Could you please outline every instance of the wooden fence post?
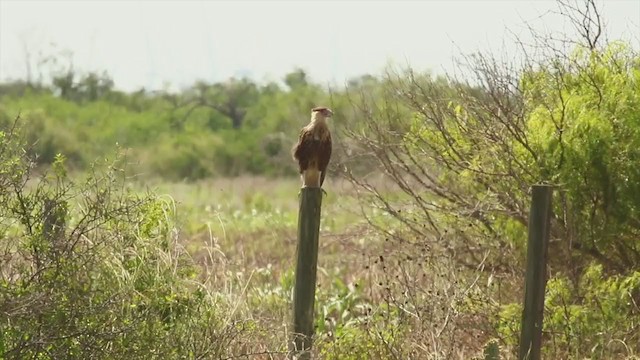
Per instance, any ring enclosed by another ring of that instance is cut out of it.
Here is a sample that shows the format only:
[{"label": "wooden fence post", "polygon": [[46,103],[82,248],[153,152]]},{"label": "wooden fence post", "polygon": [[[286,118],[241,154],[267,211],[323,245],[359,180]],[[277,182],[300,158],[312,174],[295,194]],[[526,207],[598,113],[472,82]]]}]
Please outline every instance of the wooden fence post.
[{"label": "wooden fence post", "polygon": [[305,187],[301,189],[298,226],[297,261],[295,279],[293,317],[293,339],[290,346],[290,357],[297,359],[310,359],[314,329],[314,313],[317,267],[320,220],[321,215],[322,189],[313,187]]},{"label": "wooden fence post", "polygon": [[546,272],[548,244],[549,240],[552,193],[552,187],[547,185],[533,185],[532,190],[532,199],[530,211],[528,229],[527,262],[524,301],[524,307],[522,317],[520,342],[519,347],[519,360],[539,360],[541,355],[541,341],[545,291],[547,276]]}]

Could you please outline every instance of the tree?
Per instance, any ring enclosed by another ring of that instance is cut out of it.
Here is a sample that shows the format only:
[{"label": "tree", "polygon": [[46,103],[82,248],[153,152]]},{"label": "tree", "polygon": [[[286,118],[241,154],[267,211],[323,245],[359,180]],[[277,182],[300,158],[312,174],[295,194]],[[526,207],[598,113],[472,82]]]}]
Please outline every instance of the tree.
[{"label": "tree", "polygon": [[285,76],[285,83],[289,88],[290,90],[295,91],[299,89],[308,85],[308,81],[307,76],[305,71],[299,68],[298,68]]},{"label": "tree", "polygon": [[78,91],[81,98],[87,101],[95,101],[111,92],[114,85],[113,81],[107,73],[98,74],[94,72],[90,72],[81,79],[78,84]]},{"label": "tree", "polygon": [[204,82],[199,82],[195,84],[191,90],[191,94],[187,96],[189,105],[189,109],[183,120],[183,121],[196,109],[200,107],[207,107],[216,111],[229,118],[234,129],[241,129],[247,110],[256,100],[260,93],[258,88],[255,83],[246,78],[238,79],[232,78],[224,82],[211,85]]},{"label": "tree", "polygon": [[58,75],[54,75],[52,79],[53,86],[57,89],[57,93],[61,98],[70,100],[73,96],[75,91],[75,84],[74,82],[75,74],[72,68],[65,72]]},{"label": "tree", "polygon": [[[523,64],[507,63],[487,55],[477,54],[466,58],[466,73],[473,76],[472,80],[424,76],[410,72],[388,76],[388,88],[382,101],[373,102],[365,100],[358,105],[365,129],[350,132],[350,138],[360,145],[363,152],[374,154],[380,167],[410,198],[422,215],[398,211],[381,192],[369,189],[381,206],[403,223],[421,239],[455,237],[446,247],[454,247],[462,263],[475,267],[482,259],[482,249],[497,251],[506,246],[519,246],[527,220],[529,186],[539,182],[557,185],[561,199],[556,205],[553,230],[559,265],[567,270],[580,268],[588,258],[596,260],[610,270],[622,272],[640,266],[640,244],[637,239],[640,202],[640,175],[633,166],[640,154],[635,146],[640,140],[635,113],[640,109],[640,97],[637,92],[640,58],[632,49],[620,43],[600,44],[601,34],[599,15],[592,3],[588,1],[585,11],[579,12],[561,3],[561,9],[571,11],[583,38],[568,55],[548,37],[537,37],[550,51],[538,60],[532,56]],[[508,257],[495,257],[495,266],[514,264]],[[366,185],[356,178],[351,177],[357,184]]]},{"label": "tree", "polygon": [[[462,327],[477,329],[487,325],[487,333],[495,332],[508,345],[518,343],[512,328],[521,320],[519,283],[524,259],[531,184],[551,184],[556,188],[551,233],[548,295],[545,304],[545,334],[549,339],[544,358],[623,358],[640,350],[639,332],[640,248],[640,172],[636,166],[640,157],[640,54],[624,42],[605,42],[597,7],[589,0],[579,7],[560,2],[560,10],[569,16],[577,28],[578,38],[559,39],[538,34],[531,47],[520,42],[523,62],[480,53],[464,57],[461,70],[467,77],[436,77],[411,71],[387,74],[382,91],[372,94],[357,87],[351,101],[359,122],[350,123],[345,135],[352,144],[353,154],[343,162],[345,176],[355,184],[365,216],[384,240],[384,268],[390,279],[380,281],[390,303],[411,310],[416,320],[411,336],[421,332],[423,323],[432,324],[434,294],[422,291],[434,281],[429,275],[443,266],[471,283],[455,306],[445,319],[456,331]],[[372,181],[355,170],[362,158],[373,159],[388,181]],[[462,279],[449,280],[444,291],[449,294]],[[615,346],[616,339],[632,346]]]},{"label": "tree", "polygon": [[95,101],[110,93],[114,87],[114,82],[106,72],[99,74],[95,72],[90,72],[76,80],[78,75],[71,66],[68,70],[52,77],[53,88],[57,88],[58,95],[63,99],[77,102],[90,101]]}]

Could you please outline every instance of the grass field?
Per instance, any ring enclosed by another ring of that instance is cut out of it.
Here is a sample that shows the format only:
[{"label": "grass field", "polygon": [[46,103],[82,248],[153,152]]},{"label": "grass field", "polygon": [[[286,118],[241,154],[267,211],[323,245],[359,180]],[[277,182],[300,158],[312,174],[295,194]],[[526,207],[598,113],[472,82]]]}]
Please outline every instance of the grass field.
[{"label": "grass field", "polygon": [[[193,182],[168,182],[130,178],[122,184],[112,174],[95,179],[113,179],[96,187],[83,185],[84,174],[75,174],[72,190],[61,197],[70,205],[68,237],[83,242],[63,260],[43,246],[48,236],[31,235],[15,221],[7,229],[5,256],[14,260],[5,270],[13,290],[25,292],[13,272],[21,270],[32,253],[51,256],[53,267],[28,287],[29,293],[19,299],[38,299],[48,329],[58,329],[64,323],[66,333],[76,334],[78,324],[103,329],[103,321],[120,321],[127,334],[119,349],[128,354],[132,349],[130,340],[147,347],[160,358],[180,358],[175,340],[194,347],[200,358],[285,359],[291,334],[291,317],[300,183],[297,178],[242,177]],[[369,179],[392,206],[387,208],[367,196],[367,186],[356,186],[346,180],[332,177],[324,184],[327,194],[323,199],[316,298],[314,353],[322,359],[476,359],[490,339],[498,339],[503,359],[512,359],[517,349],[521,311],[523,267],[517,247],[503,248],[490,247],[475,252],[482,260],[476,265],[465,264],[463,255],[455,253],[460,231],[474,231],[469,223],[455,222],[444,228],[442,237],[408,228],[427,221],[419,208],[389,181]],[[618,356],[634,359],[632,330],[614,325],[620,321],[612,311],[626,305],[630,288],[638,278],[620,278],[584,284],[590,293],[598,294],[599,314],[586,306],[566,305],[564,298],[568,284],[562,277],[549,280],[544,352],[556,358],[569,358],[572,338],[570,320],[607,346],[596,350],[602,359]],[[25,192],[48,199],[41,177],[34,177]],[[117,211],[123,195],[148,199],[123,213]],[[59,329],[44,339],[54,338],[59,349],[77,349],[78,343],[56,338]],[[18,332],[5,334],[15,352],[23,348]],[[8,207],[14,216],[27,216],[29,224],[39,219],[37,204],[32,215],[21,215],[20,208]],[[406,224],[389,213],[400,212],[413,223]],[[590,278],[602,279],[602,269],[592,268]],[[508,261],[509,268],[492,267],[491,261]],[[566,312],[594,316],[588,323]],[[34,316],[19,318],[31,330]],[[77,287],[77,283],[98,282],[96,287]],[[111,347],[116,341],[108,333],[104,339]],[[94,220],[82,222],[87,210]],[[83,224],[95,225],[95,231],[85,228]],[[17,204],[30,204],[17,196]],[[89,309],[76,315],[74,309]],[[30,241],[11,242],[21,237]],[[608,333],[591,329],[612,329]],[[87,235],[73,237],[81,230]],[[134,193],[121,191],[128,186]],[[74,296],[80,289],[85,296]],[[67,320],[71,313],[77,320]]]},{"label": "grass field", "polygon": [[[415,346],[424,340],[425,333],[442,336],[441,342],[466,344],[461,349],[440,350],[464,358],[482,347],[487,338],[480,328],[445,329],[458,316],[457,301],[462,301],[476,286],[479,276],[468,277],[466,271],[451,268],[445,257],[431,257],[427,254],[414,254],[411,247],[401,248],[391,245],[369,225],[363,213],[383,224],[387,221],[383,212],[367,206],[358,196],[358,190],[346,180],[331,179],[325,183],[327,194],[323,200],[318,269],[318,282],[316,308],[317,350],[326,358],[358,358],[371,351],[371,358],[394,358],[382,348],[393,348],[405,340],[405,331],[413,332]],[[160,195],[175,212],[179,242],[200,266],[202,279],[221,299],[229,309],[228,321],[248,322],[252,331],[243,335],[247,353],[285,351],[291,318],[290,311],[295,261],[299,179],[272,179],[257,177],[242,177],[189,183],[157,183],[137,184]],[[468,324],[483,322],[469,317]],[[407,289],[413,288],[417,293],[409,294]],[[416,347],[416,354],[426,352]],[[377,185],[386,185],[379,178]],[[432,325],[425,323],[428,318]]]},{"label": "grass field", "polygon": [[[257,177],[243,177],[232,179],[223,179],[193,183],[160,183],[136,184],[140,188],[146,188],[160,195],[175,212],[179,242],[201,267],[203,279],[230,304],[232,311],[229,318],[255,321],[262,338],[251,340],[253,348],[262,342],[261,348],[273,350],[275,344],[286,344],[290,322],[290,311],[295,261],[299,182],[297,178],[289,179],[272,179]],[[375,248],[377,237],[372,233],[362,215],[354,186],[345,180],[333,179],[325,183],[327,194],[323,199],[318,270],[318,300],[316,307],[319,314],[324,315],[327,324],[350,318],[344,312],[365,301],[361,287],[363,279],[367,278],[372,255],[369,250]]]},{"label": "grass field", "polygon": [[[184,183],[163,183],[149,186],[152,190],[169,201],[176,212],[181,241],[195,257],[203,256],[202,251],[207,244],[215,244],[228,259],[230,264],[245,268],[275,266],[284,268],[291,267],[295,250],[299,184],[297,179],[287,180],[279,180],[251,177],[233,179],[224,179],[190,184]],[[350,184],[340,181],[333,183],[328,194],[323,200],[322,243],[323,255],[327,255],[326,260],[331,259],[331,252],[351,243],[356,244],[354,231],[364,225],[358,213],[359,209]]]}]

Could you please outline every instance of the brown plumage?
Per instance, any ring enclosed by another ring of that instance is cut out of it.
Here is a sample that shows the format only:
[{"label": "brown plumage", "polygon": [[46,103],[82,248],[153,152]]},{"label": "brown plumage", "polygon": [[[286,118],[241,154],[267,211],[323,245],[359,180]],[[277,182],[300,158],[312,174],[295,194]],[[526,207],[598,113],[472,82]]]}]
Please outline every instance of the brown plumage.
[{"label": "brown plumage", "polygon": [[312,109],[310,123],[301,129],[298,142],[293,149],[293,157],[298,163],[303,185],[303,187],[321,187],[324,181],[326,175],[326,171],[331,157],[332,147],[331,135],[327,123],[327,119],[333,115],[332,111],[325,107],[317,107]]}]

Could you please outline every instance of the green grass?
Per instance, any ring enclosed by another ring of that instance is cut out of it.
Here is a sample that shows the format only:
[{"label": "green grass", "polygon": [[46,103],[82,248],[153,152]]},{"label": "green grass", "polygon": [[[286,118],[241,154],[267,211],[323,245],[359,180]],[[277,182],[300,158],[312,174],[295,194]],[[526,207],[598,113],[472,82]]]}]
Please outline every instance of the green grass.
[{"label": "green grass", "polygon": [[[175,209],[179,233],[179,241],[202,267],[203,273],[210,285],[220,291],[229,303],[235,303],[235,314],[238,318],[252,319],[260,329],[272,329],[262,341],[273,344],[273,335],[286,342],[295,259],[299,179],[272,179],[257,177],[242,177],[187,183],[138,183],[133,186],[141,190],[150,189],[165,199]],[[365,253],[377,243],[360,213],[361,209],[351,183],[338,179],[329,180],[324,184],[327,194],[323,200],[319,257],[317,312],[324,318],[336,317],[346,320],[352,317],[341,314],[357,304],[362,307],[370,300],[353,285],[366,277],[367,269]],[[325,329],[324,319],[319,319],[320,329]]]},{"label": "green grass", "polygon": [[[253,349],[274,349],[284,345],[289,337],[290,311],[295,261],[299,182],[298,178],[274,179],[258,177],[241,177],[188,183],[138,183],[133,186],[141,190],[148,188],[160,195],[175,208],[180,242],[201,267],[203,280],[233,308],[229,318],[249,322],[254,330],[250,341]],[[395,287],[398,274],[377,261],[383,255],[398,264],[405,261],[377,232],[370,227],[362,214],[363,210],[378,223],[392,225],[392,219],[360,200],[352,184],[342,179],[330,179],[324,184],[327,194],[323,200],[320,240],[316,317],[317,334],[316,349],[327,358],[361,358],[363,353],[370,352],[373,358],[390,358],[389,347],[398,348],[410,322],[399,323],[391,318],[402,318],[395,304],[390,303],[386,288]],[[433,281],[424,288],[442,289],[451,287],[447,277],[453,270],[440,266],[441,275],[433,275]],[[422,265],[415,263],[404,270],[415,271]],[[405,272],[404,276],[415,276]]]},{"label": "green grass", "polygon": [[[191,183],[160,183],[147,185],[150,189],[164,197],[174,205],[181,232],[180,236],[185,245],[194,256],[198,256],[204,244],[214,242],[220,246],[220,250],[228,256],[238,260],[236,264],[248,267],[263,267],[269,264],[291,264],[295,243],[297,221],[299,182],[295,179],[280,180],[255,177],[244,177],[233,179],[224,179]],[[330,248],[352,230],[364,224],[358,213],[357,204],[347,183],[341,181],[327,182],[327,194],[323,200],[322,235],[322,246]]]}]

